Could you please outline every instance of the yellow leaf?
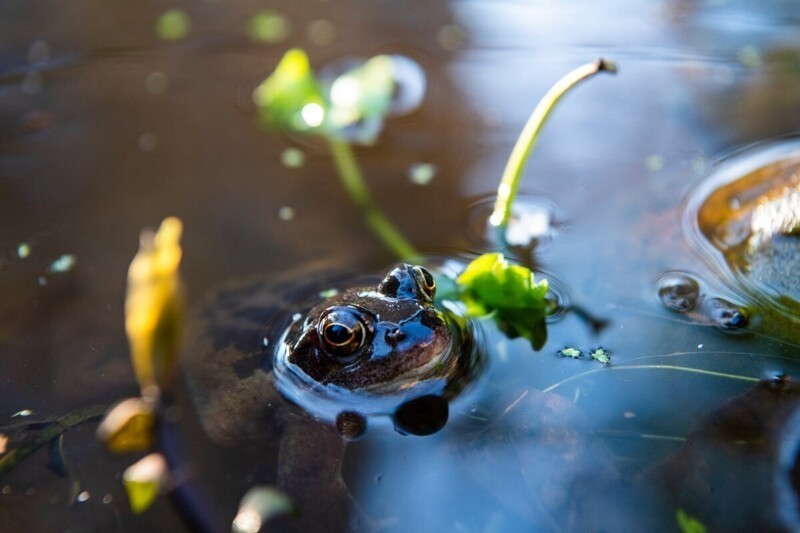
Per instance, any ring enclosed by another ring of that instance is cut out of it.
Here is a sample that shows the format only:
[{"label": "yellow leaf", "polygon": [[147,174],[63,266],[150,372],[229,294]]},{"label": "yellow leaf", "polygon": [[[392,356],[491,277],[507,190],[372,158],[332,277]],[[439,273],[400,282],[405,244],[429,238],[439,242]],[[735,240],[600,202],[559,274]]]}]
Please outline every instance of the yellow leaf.
[{"label": "yellow leaf", "polygon": [[170,385],[175,373],[183,327],[183,301],[178,270],[182,254],[180,243],[182,224],[179,219],[171,217],[164,220],[157,233],[143,232],[140,239],[140,249],[129,267],[126,300],[126,331],[128,336],[133,364],[142,391],[154,385],[164,388]]},{"label": "yellow leaf", "polygon": [[98,437],[105,443],[109,450],[115,453],[124,453],[148,451],[152,448],[154,436],[154,414],[150,403],[140,398],[131,398],[122,401],[115,406],[106,414],[97,430]]},{"label": "yellow leaf", "polygon": [[166,462],[162,455],[153,453],[127,468],[123,475],[123,481],[131,510],[135,514],[140,514],[150,507],[158,495],[167,470]]}]

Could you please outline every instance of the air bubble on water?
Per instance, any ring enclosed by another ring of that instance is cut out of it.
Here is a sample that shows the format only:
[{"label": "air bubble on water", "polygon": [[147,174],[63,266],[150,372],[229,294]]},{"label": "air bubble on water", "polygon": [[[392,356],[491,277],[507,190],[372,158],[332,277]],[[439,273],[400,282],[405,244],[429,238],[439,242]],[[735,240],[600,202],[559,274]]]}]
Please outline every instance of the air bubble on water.
[{"label": "air bubble on water", "polygon": [[741,48],[737,53],[737,59],[742,65],[748,68],[755,69],[761,66],[763,61],[761,54],[757,47],[752,45],[748,45]]},{"label": "air bubble on water", "polygon": [[697,280],[689,274],[681,272],[668,272],[659,277],[657,284],[658,288],[658,296],[664,306],[668,309],[677,312],[684,313],[692,310],[697,306],[700,296],[700,286]]},{"label": "air bubble on water", "polygon": [[18,245],[17,250],[17,254],[20,259],[22,259],[26,258],[30,255],[31,249],[30,245],[27,243],[22,243]]},{"label": "air bubble on water", "polygon": [[298,148],[290,147],[283,150],[280,156],[281,163],[288,168],[299,168],[303,166],[305,162],[305,153]]},{"label": "air bubble on water", "polygon": [[252,39],[256,41],[274,44],[286,40],[290,33],[290,26],[286,17],[279,12],[269,9],[265,9],[260,11],[249,20],[248,25],[248,34]]},{"label": "air bubble on water", "polygon": [[43,40],[36,40],[29,47],[27,55],[28,64],[35,65],[47,62],[51,58],[50,48],[47,42]]},{"label": "air bubble on water", "polygon": [[1,492],[4,495],[10,494],[12,490],[10,485],[4,485]]},{"label": "air bubble on water", "polygon": [[113,501],[113,497],[112,494],[108,493],[106,494],[105,494],[102,500],[102,501],[104,504],[108,504],[112,502]]},{"label": "air bubble on water", "polygon": [[284,221],[288,221],[292,220],[295,216],[295,212],[293,208],[289,206],[282,206],[278,211],[278,217]]},{"label": "air bubble on water", "polygon": [[464,28],[455,24],[448,24],[441,27],[437,32],[437,41],[442,49],[449,51],[453,51],[457,50],[463,46],[466,40],[466,32]]},{"label": "air bubble on water", "polygon": [[337,37],[337,30],[335,25],[330,20],[320,19],[311,22],[308,26],[307,31],[307,38],[314,44],[318,46],[327,46],[333,43]]},{"label": "air bubble on water", "polygon": [[72,254],[63,254],[58,258],[49,266],[47,270],[52,273],[62,273],[70,271],[74,266],[76,262],[76,257]]},{"label": "air bubble on water", "polygon": [[695,173],[699,174],[705,171],[708,165],[706,159],[701,155],[694,155],[690,161],[690,167]]},{"label": "air bubble on water", "polygon": [[155,71],[148,74],[145,79],[144,85],[147,92],[154,95],[159,95],[164,94],[168,87],[169,81],[166,75],[163,72]]},{"label": "air bubble on water", "polygon": [[139,148],[144,152],[150,152],[156,149],[158,145],[158,139],[156,135],[150,132],[142,134],[139,138],[138,143]]},{"label": "air bubble on water", "polygon": [[409,167],[408,174],[409,179],[413,184],[423,186],[429,184],[437,174],[437,167],[431,163],[414,163]]},{"label": "air bubble on water", "polygon": [[403,55],[394,54],[390,56],[395,88],[390,109],[390,114],[395,116],[408,114],[417,109],[423,100],[427,90],[427,79],[424,69],[415,61]]},{"label": "air bubble on water", "polygon": [[645,166],[648,170],[653,171],[659,171],[663,169],[664,165],[664,160],[663,156],[656,154],[648,156],[645,160]]},{"label": "air bubble on water", "polygon": [[29,71],[23,78],[21,85],[21,90],[25,93],[31,95],[39,93],[43,87],[43,79],[41,74],[37,71]]}]

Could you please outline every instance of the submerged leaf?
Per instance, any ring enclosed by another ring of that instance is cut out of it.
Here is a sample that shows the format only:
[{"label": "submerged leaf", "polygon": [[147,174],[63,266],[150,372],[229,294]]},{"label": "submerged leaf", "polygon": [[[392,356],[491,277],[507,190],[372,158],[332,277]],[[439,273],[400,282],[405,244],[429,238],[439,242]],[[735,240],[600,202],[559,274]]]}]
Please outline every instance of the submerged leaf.
[{"label": "submerged leaf", "polygon": [[686,513],[682,508],[678,508],[676,512],[676,521],[678,526],[682,533],[706,533],[707,529],[698,519]]},{"label": "submerged leaf", "polygon": [[250,489],[241,500],[239,509],[232,526],[232,531],[236,533],[257,533],[270,520],[278,516],[294,512],[291,502],[287,496],[273,487],[265,486],[257,486]]},{"label": "submerged leaf", "polygon": [[117,453],[125,453],[147,451],[153,447],[155,416],[150,404],[141,398],[131,398],[122,401],[112,408],[105,416],[97,430],[98,438],[104,442],[110,451]]},{"label": "submerged leaf", "polygon": [[327,111],[327,105],[324,100],[317,80],[311,68],[306,53],[299,49],[292,49],[285,54],[274,71],[256,89],[254,99],[259,109],[259,115],[264,125],[273,128],[299,132],[306,132],[317,129],[323,124]]},{"label": "submerged leaf", "polygon": [[171,217],[164,220],[157,233],[143,232],[139,251],[130,265],[125,305],[126,320],[125,324],[135,371],[142,390],[154,385],[161,387],[169,386],[176,370],[183,327],[183,302],[178,271],[182,253],[180,242],[182,224],[179,219]]},{"label": "submerged leaf", "polygon": [[510,337],[523,337],[529,340],[535,349],[540,349],[546,341],[546,325],[545,320],[548,309],[546,297],[548,289],[547,279],[535,282],[533,272],[526,267],[510,264],[501,253],[487,253],[472,261],[456,280],[460,298],[466,304],[468,313],[473,316],[480,316],[492,314],[500,328]]},{"label": "submerged leaf", "polygon": [[162,455],[153,453],[127,468],[123,475],[123,482],[128,498],[131,510],[135,514],[140,514],[149,508],[158,496],[166,471],[166,462]]}]

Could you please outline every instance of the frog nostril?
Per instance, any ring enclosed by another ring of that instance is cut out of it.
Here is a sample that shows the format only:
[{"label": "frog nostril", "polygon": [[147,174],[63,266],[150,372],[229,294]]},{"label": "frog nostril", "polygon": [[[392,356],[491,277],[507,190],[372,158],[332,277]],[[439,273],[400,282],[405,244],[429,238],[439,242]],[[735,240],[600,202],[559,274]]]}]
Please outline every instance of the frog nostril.
[{"label": "frog nostril", "polygon": [[397,344],[406,338],[406,334],[399,328],[393,328],[395,329],[388,330],[385,335],[386,342],[391,345],[395,345]]}]

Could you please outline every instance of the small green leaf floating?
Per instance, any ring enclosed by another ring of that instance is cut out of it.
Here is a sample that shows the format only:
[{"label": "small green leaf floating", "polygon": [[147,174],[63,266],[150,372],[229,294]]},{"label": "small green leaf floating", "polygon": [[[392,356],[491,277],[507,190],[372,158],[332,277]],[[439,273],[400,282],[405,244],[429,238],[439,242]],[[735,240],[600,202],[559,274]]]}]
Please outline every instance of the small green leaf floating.
[{"label": "small green leaf floating", "polygon": [[581,350],[571,347],[567,347],[559,350],[558,355],[569,358],[576,359],[581,358],[582,354]]},{"label": "small green leaf floating", "polygon": [[259,109],[259,115],[263,125],[277,129],[298,132],[310,132],[317,129],[323,124],[327,106],[316,78],[310,66],[308,56],[301,49],[292,49],[285,54],[272,74],[260,84],[255,93],[255,101]]},{"label": "small green leaf floating", "polygon": [[548,290],[547,280],[535,281],[533,272],[526,267],[510,264],[501,253],[487,253],[472,261],[456,280],[458,296],[466,304],[468,313],[472,316],[492,315],[500,328],[511,338],[520,337],[528,339],[535,350],[540,349],[546,341],[547,336],[545,320],[549,306],[546,297]]},{"label": "small green leaf floating", "polygon": [[676,521],[679,528],[682,533],[706,533],[707,530],[703,523],[696,518],[686,513],[682,508],[678,508],[676,512]]},{"label": "small green leaf floating", "polygon": [[589,352],[589,356],[593,359],[605,365],[610,364],[610,355],[608,351],[601,347],[599,347]]}]

